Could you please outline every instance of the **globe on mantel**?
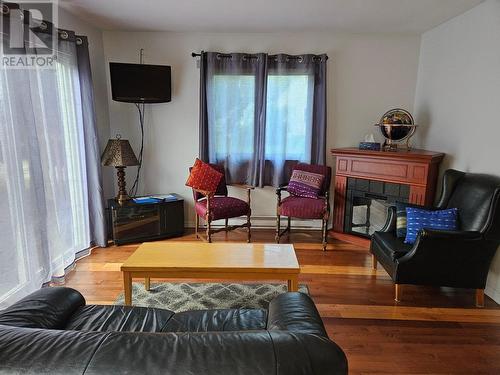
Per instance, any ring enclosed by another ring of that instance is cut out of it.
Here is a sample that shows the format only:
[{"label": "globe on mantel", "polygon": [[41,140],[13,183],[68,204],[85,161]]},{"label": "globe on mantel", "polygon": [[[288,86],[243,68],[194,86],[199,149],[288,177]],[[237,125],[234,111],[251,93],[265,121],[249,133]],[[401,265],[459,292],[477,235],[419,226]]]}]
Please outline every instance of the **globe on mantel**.
[{"label": "globe on mantel", "polygon": [[384,146],[383,144],[384,149],[392,150],[396,150],[398,146],[398,143],[406,143],[405,148],[410,149],[409,141],[415,132],[416,128],[413,117],[409,112],[403,109],[397,108],[388,111],[382,116],[379,122],[375,126],[379,127],[382,135],[385,139]]}]

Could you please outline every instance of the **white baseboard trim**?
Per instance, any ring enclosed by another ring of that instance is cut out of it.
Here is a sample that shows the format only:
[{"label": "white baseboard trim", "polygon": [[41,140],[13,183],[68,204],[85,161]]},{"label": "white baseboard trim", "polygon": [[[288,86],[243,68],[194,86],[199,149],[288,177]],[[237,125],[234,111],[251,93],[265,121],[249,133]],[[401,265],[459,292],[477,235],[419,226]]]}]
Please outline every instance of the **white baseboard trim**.
[{"label": "white baseboard trim", "polygon": [[[276,217],[270,216],[252,216],[251,220],[252,228],[267,229],[276,229]],[[292,224],[292,228],[310,230],[321,230],[321,220],[298,220],[292,219],[291,226]],[[235,225],[244,224],[247,220],[243,218],[235,218],[229,220],[230,225]],[[215,228],[224,227],[224,221],[222,220],[212,222],[212,226]],[[192,221],[188,221],[184,223],[186,228],[194,228],[196,224]],[[287,223],[287,219],[282,217],[281,222],[281,228],[284,229]],[[204,224],[203,223],[202,219],[200,224]]]}]

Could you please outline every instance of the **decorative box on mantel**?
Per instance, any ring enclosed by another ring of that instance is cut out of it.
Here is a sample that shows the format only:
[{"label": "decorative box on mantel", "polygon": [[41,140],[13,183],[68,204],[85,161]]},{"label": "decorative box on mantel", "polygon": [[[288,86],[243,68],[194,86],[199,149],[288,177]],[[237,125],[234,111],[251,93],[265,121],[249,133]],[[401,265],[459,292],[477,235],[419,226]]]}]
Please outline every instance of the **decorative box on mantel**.
[{"label": "decorative box on mantel", "polygon": [[331,237],[358,244],[368,248],[371,234],[382,227],[385,223],[387,215],[387,207],[397,201],[407,202],[424,205],[433,205],[439,166],[444,156],[443,153],[415,149],[409,150],[385,151],[360,150],[356,148],[340,148],[331,150],[331,154],[336,158],[336,165],[333,230],[328,233]]}]

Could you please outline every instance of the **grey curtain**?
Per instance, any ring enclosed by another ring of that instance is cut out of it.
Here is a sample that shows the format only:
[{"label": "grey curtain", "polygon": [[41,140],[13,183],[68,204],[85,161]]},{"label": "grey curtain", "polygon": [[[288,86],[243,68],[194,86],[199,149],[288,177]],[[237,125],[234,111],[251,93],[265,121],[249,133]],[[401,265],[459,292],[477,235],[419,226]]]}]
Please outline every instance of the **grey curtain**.
[{"label": "grey curtain", "polygon": [[107,247],[107,240],[106,221],[104,207],[104,200],[99,142],[97,132],[97,123],[94,102],[93,85],[89,55],[88,44],[88,39],[84,36],[76,36],[76,50],[80,88],[85,149],[86,168],[89,212],[89,225],[91,241],[96,245],[103,247]]},{"label": "grey curtain", "polygon": [[86,39],[68,30],[54,30],[51,22],[44,22],[42,27],[33,30],[43,47],[28,47],[26,39],[13,50],[8,48],[11,44],[11,30],[5,26],[20,22],[18,29],[23,30],[22,23],[29,19],[29,15],[22,11],[14,4],[4,4],[2,41],[4,54],[16,53],[16,61],[25,57],[39,57],[42,61],[48,45],[57,58],[52,66],[32,66],[3,67],[0,71],[0,161],[0,209],[3,213],[3,220],[0,229],[2,240],[0,247],[0,309],[49,282],[61,282],[77,260],[88,253],[93,243],[106,244],[99,156],[96,133],[96,126]]},{"label": "grey curtain", "polygon": [[280,55],[203,52],[201,57],[200,72],[200,154],[201,160],[224,165],[229,183],[245,183],[255,186],[278,185],[287,182],[294,164],[300,161],[315,164],[325,164],[326,138],[326,55]]}]

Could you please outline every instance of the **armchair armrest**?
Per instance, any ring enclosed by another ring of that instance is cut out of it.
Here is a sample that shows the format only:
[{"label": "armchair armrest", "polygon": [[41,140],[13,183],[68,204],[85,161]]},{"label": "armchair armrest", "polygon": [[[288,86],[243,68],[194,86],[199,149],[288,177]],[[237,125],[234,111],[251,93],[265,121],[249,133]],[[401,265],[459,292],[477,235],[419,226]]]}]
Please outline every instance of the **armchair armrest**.
[{"label": "armchair armrest", "polygon": [[483,235],[477,231],[447,231],[431,229],[422,229],[420,233],[420,237],[422,238],[439,239],[460,240],[482,239]]},{"label": "armchair armrest", "polygon": [[395,283],[410,283],[468,288],[484,289],[489,268],[497,247],[496,242],[486,240],[480,232],[472,231],[445,231],[425,229],[420,232],[413,247],[408,253],[397,260],[395,278]]},{"label": "armchair armrest", "polygon": [[[474,231],[446,231],[430,229],[422,229],[419,233],[415,242],[411,250],[405,255],[397,260],[401,264],[417,260],[424,259],[429,263],[434,263],[438,262],[440,258],[445,262],[454,260],[457,256],[463,252],[468,252],[472,255],[478,252],[477,246],[485,242],[481,233]],[[470,245],[476,245],[474,249],[470,249]]]},{"label": "armchair armrest", "polygon": [[288,184],[283,184],[276,188],[277,202],[277,206],[280,206],[281,202],[281,192],[287,190]]},{"label": "armchair armrest", "polygon": [[19,327],[51,329],[62,329],[66,324],[71,315],[79,308],[85,306],[85,299],[79,292],[73,289],[65,287],[46,287],[38,290],[20,300],[4,310],[0,312],[0,325],[6,325]]},{"label": "armchair armrest", "polygon": [[387,209],[387,217],[386,222],[383,227],[383,228],[380,229],[380,232],[395,232],[396,230],[396,222],[397,218],[396,211],[396,207],[394,206],[389,206]]},{"label": "armchair armrest", "polygon": [[280,186],[276,188],[276,194],[278,194],[282,192],[282,191],[286,191],[288,187],[288,184],[284,184],[280,185]]},{"label": "armchair armrest", "polygon": [[233,186],[239,188],[246,189],[247,191],[247,202],[249,206],[251,203],[251,190],[254,190],[255,188],[254,186],[243,184],[232,184],[229,186]]},{"label": "armchair armrest", "polygon": [[214,196],[215,194],[214,192],[210,192],[205,190],[195,189],[197,188],[192,188],[193,191],[197,193],[199,193],[208,198],[210,198]]},{"label": "armchair armrest", "polygon": [[274,298],[269,304],[268,313],[267,330],[286,330],[298,333],[310,333],[324,337],[328,337],[322,321],[316,307],[308,295],[296,292],[284,293]]},{"label": "armchair armrest", "polygon": [[231,184],[228,186],[231,186],[244,189],[250,190],[254,190],[255,188],[255,186],[248,185],[244,184]]},{"label": "armchair armrest", "polygon": [[[270,303],[268,309],[267,332],[272,339],[275,355],[279,364],[277,374],[294,374],[303,373],[348,375],[348,363],[345,355],[341,348],[329,339],[321,318],[315,304],[308,295],[297,292],[288,292],[275,297]],[[288,335],[294,338],[292,346],[288,339]],[[292,348],[300,348],[299,351]]]}]

